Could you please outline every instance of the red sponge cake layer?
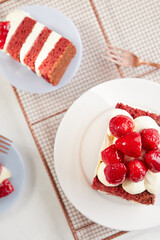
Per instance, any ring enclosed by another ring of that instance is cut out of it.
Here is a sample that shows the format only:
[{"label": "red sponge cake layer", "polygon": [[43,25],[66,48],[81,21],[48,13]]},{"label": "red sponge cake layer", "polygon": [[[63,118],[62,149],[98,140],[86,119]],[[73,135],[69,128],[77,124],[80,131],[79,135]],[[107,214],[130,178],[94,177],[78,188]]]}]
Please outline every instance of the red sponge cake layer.
[{"label": "red sponge cake layer", "polygon": [[71,60],[74,55],[75,55],[76,51],[76,50],[72,43],[68,40],[63,37],[62,36],[55,46],[55,48],[49,53],[47,57],[42,63],[39,68],[39,70],[43,78],[47,79],[46,80],[54,85],[57,85],[65,71]]},{"label": "red sponge cake layer", "polygon": [[51,33],[51,30],[46,27],[44,27],[44,28],[35,41],[33,45],[29,51],[26,55],[23,61],[24,61],[24,62],[28,67],[35,72],[35,62],[39,53],[41,50],[50,33]]},{"label": "red sponge cake layer", "polygon": [[160,126],[160,115],[158,115],[154,113],[150,113],[150,112],[135,108],[131,107],[127,105],[125,105],[121,103],[117,103],[117,104],[115,108],[117,108],[125,110],[128,112],[129,112],[129,113],[133,118],[134,119],[140,116],[148,116],[152,118],[156,121],[159,126]]},{"label": "red sponge cake layer", "polygon": [[20,61],[19,58],[20,51],[22,46],[26,39],[28,37],[32,30],[36,22],[36,21],[31,18],[27,17],[25,17],[19,26],[9,42],[7,47],[7,51],[15,60]]}]

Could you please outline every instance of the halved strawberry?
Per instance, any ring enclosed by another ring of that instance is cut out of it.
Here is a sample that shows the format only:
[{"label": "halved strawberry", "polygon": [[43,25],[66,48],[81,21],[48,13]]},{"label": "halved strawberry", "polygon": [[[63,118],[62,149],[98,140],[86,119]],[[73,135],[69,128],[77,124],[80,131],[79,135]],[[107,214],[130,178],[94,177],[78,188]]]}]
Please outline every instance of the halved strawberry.
[{"label": "halved strawberry", "polygon": [[116,140],[115,144],[117,148],[118,149],[125,154],[131,157],[133,157],[137,158],[141,156],[142,145],[141,142],[141,138],[140,134],[136,132],[131,132],[133,133],[130,133]]},{"label": "halved strawberry", "polygon": [[129,133],[133,132],[134,127],[134,123],[133,121],[130,117],[123,115],[118,115],[114,117],[110,120],[109,125],[110,132],[111,132],[113,136],[118,137],[118,138],[123,136]]},{"label": "halved strawberry", "polygon": [[15,190],[14,189],[14,188],[11,183],[8,179],[4,180],[0,185],[0,198],[4,197],[8,195]]},{"label": "halved strawberry", "polygon": [[157,173],[155,172],[160,172],[160,150],[158,149],[154,150],[153,150],[147,153],[144,157],[146,163],[148,167],[152,172]]},{"label": "halved strawberry", "polygon": [[136,159],[132,161],[127,164],[127,177],[132,181],[137,182],[143,180],[145,176],[148,169],[147,168],[144,162],[140,160]]},{"label": "halved strawberry", "polygon": [[117,163],[113,164],[110,164],[106,165],[105,170],[104,168],[104,173],[107,181],[111,184],[121,184],[125,179],[125,178],[127,171],[126,166],[122,163]]},{"label": "halved strawberry", "polygon": [[150,150],[157,149],[160,142],[160,137],[159,132],[155,129],[151,128],[149,129],[144,129],[140,131],[141,138],[142,142],[142,147],[147,150]]},{"label": "halved strawberry", "polygon": [[117,149],[115,145],[116,144],[113,144],[102,151],[101,154],[103,162],[107,165],[108,164],[112,164],[120,162],[123,162],[124,156],[124,154]]}]

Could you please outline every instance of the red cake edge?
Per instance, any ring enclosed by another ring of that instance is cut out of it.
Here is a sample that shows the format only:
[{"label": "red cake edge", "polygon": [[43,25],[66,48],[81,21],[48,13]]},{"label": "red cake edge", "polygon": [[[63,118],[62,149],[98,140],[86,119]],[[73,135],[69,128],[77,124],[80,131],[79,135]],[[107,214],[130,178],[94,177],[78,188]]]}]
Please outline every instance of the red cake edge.
[{"label": "red cake edge", "polygon": [[55,86],[57,85],[62,77],[68,66],[71,60],[75,55],[76,53],[76,49],[74,45],[67,39],[63,37],[61,37],[59,41],[57,43],[54,49],[53,48],[49,54],[48,54],[47,58],[43,61],[39,67],[39,70],[43,78],[47,81]]},{"label": "red cake edge", "polygon": [[[134,201],[143,204],[148,205],[152,204],[153,205],[155,201],[155,194],[152,194],[147,191],[147,190],[139,194],[130,194],[125,191],[122,187],[122,185],[121,185],[114,187],[108,187],[101,183],[98,178],[99,177],[95,176],[91,185],[93,189],[106,193],[117,196],[121,197],[129,201]],[[160,115],[146,111],[136,108],[131,107],[127,105],[125,105],[121,103],[117,103],[116,107],[114,108],[117,108],[125,110],[133,117],[133,119],[140,116],[149,116],[155,120],[160,127]]]},{"label": "red cake edge", "polygon": [[35,62],[37,58],[37,57],[41,50],[43,46],[51,32],[51,30],[46,27],[45,26],[35,41],[31,48],[25,56],[23,62],[24,60],[24,62],[31,70],[35,72]]}]

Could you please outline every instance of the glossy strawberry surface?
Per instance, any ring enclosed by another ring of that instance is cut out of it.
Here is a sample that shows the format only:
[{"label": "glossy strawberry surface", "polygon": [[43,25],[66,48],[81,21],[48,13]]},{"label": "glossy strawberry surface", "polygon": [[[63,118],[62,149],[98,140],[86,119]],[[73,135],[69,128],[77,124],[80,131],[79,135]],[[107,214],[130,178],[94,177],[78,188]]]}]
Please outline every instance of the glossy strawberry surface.
[{"label": "glossy strawberry surface", "polygon": [[113,164],[110,164],[106,165],[105,170],[104,168],[104,173],[107,181],[111,184],[121,184],[125,179],[126,174],[127,170],[125,164],[121,163],[117,163]]},{"label": "glossy strawberry surface", "polygon": [[135,182],[142,181],[144,178],[148,169],[147,168],[144,162],[140,160],[135,159],[135,160],[132,161],[127,164],[127,176],[130,180]]},{"label": "glossy strawberry surface", "polygon": [[8,179],[4,180],[0,185],[0,198],[4,197],[8,195],[12,192],[14,191],[14,189],[11,183]]},{"label": "glossy strawberry surface", "polygon": [[157,173],[155,172],[160,172],[160,150],[158,149],[150,151],[144,156],[144,159],[148,167],[152,172]]},{"label": "glossy strawberry surface", "polygon": [[10,26],[10,24],[7,20],[6,22],[0,22],[0,49],[3,49],[6,39]]},{"label": "glossy strawberry surface", "polygon": [[105,164],[112,164],[116,163],[123,162],[124,156],[124,154],[117,149],[115,145],[116,144],[114,144],[110,146],[105,149],[101,152],[102,159]]},{"label": "glossy strawberry surface", "polygon": [[144,129],[140,132],[142,143],[142,148],[147,149],[145,150],[150,150],[157,149],[159,144],[160,144],[160,137],[159,132],[155,129],[149,128],[151,129]]},{"label": "glossy strawberry surface", "polygon": [[125,154],[131,157],[133,157],[137,158],[141,156],[142,145],[141,142],[141,138],[140,134],[136,132],[131,132],[133,133],[130,133],[116,140],[115,144],[117,148],[118,149]]},{"label": "glossy strawberry surface", "polygon": [[133,132],[134,127],[134,123],[133,121],[130,117],[123,115],[118,115],[114,117],[110,120],[109,125],[110,133],[111,131],[112,135],[118,138],[119,137],[121,137],[129,133]]}]

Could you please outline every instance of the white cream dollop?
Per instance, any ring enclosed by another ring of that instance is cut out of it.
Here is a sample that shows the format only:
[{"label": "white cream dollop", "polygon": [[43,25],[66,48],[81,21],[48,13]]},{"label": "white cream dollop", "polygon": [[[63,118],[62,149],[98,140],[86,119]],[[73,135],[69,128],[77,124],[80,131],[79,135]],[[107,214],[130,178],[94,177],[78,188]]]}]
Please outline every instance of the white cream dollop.
[{"label": "white cream dollop", "polygon": [[137,182],[130,181],[129,179],[125,179],[125,180],[122,184],[123,189],[127,192],[131,194],[138,194],[144,192],[146,190],[144,182],[144,180]]},{"label": "white cream dollop", "polygon": [[158,173],[153,173],[152,171],[148,170],[145,177],[144,181],[145,185],[147,191],[153,194],[157,194],[155,193],[159,192],[160,188],[159,190],[160,184],[160,175],[159,171]]},{"label": "white cream dollop", "polygon": [[160,132],[160,128],[156,122],[151,117],[147,116],[141,116],[134,119],[135,126],[134,131],[139,132],[144,129],[153,128],[157,130],[158,130],[159,134]]},{"label": "white cream dollop", "polygon": [[11,172],[5,167],[3,165],[0,173],[0,184],[5,180],[11,178]]},{"label": "white cream dollop", "polygon": [[155,194],[159,191],[160,181],[160,173],[154,173],[149,170],[148,170],[145,176],[144,180],[137,182],[130,181],[129,179],[126,179],[122,184],[123,189],[127,192],[131,194],[137,194],[141,193],[146,190],[151,193],[154,194]]},{"label": "white cream dollop", "polygon": [[[149,170],[148,170],[144,179],[144,180],[137,182],[130,181],[129,179],[125,179],[125,180],[122,184],[123,189],[127,192],[131,194],[137,194],[141,193],[146,190],[152,194],[156,194],[160,189],[159,190],[160,182],[160,173],[154,173]],[[151,117],[147,116],[140,116],[133,120],[135,124],[135,126],[134,131],[138,132],[142,130],[143,129],[152,128],[157,129],[160,134],[160,128],[155,121]],[[97,172],[96,170],[99,181],[106,186],[110,186],[111,187],[116,186],[109,183],[107,181],[105,177],[104,172],[105,164],[102,162],[98,165]],[[102,150],[115,143],[116,138],[112,136],[112,135],[108,127],[104,140]],[[110,119],[115,116],[120,114],[131,117],[132,118],[130,114],[127,111],[119,109],[114,109]],[[128,161],[132,160],[132,158],[127,156],[124,157],[128,157]],[[101,158],[100,156],[99,162],[103,160]],[[143,156],[144,152],[142,152]]]}]

